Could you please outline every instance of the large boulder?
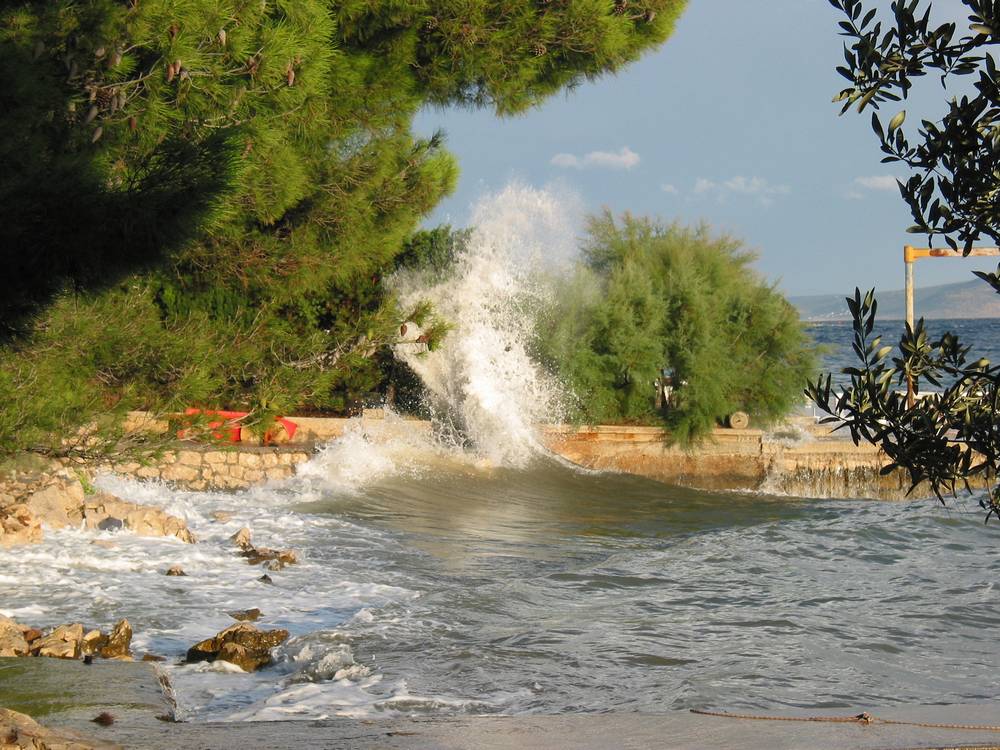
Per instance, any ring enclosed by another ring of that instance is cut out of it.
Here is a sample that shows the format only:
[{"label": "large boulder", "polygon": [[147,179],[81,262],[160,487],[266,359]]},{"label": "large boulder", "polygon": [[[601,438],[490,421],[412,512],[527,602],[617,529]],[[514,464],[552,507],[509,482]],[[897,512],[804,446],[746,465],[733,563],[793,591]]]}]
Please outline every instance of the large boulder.
[{"label": "large boulder", "polygon": [[121,619],[114,627],[108,637],[106,642],[100,649],[99,653],[102,658],[131,659],[130,646],[133,632],[130,624],[127,619]]},{"label": "large boulder", "polygon": [[41,542],[43,536],[43,532],[39,521],[27,505],[19,503],[0,507],[0,547],[7,547],[24,544]]},{"label": "large boulder", "polygon": [[85,495],[82,485],[78,480],[59,477],[55,477],[51,483],[32,493],[25,502],[37,520],[51,528],[59,529],[69,526],[79,526],[82,521]]},{"label": "large boulder", "polygon": [[213,637],[200,642],[189,649],[186,658],[188,662],[214,661],[219,660],[226,661],[240,667],[245,671],[254,671],[271,663],[271,650],[289,638],[289,631],[282,629],[260,631],[254,626],[247,623],[238,623],[222,631]]},{"label": "large boulder", "polygon": [[29,644],[25,635],[28,628],[17,623],[13,620],[4,616],[0,615],[0,657],[9,657],[24,656],[29,654]]},{"label": "large boulder", "polygon": [[82,624],[77,623],[68,625],[62,625],[54,629],[51,633],[36,640],[31,643],[31,652],[38,656],[69,659],[78,659],[82,654],[84,639],[84,629]]},{"label": "large boulder", "polygon": [[108,643],[108,637],[99,630],[95,629],[85,634],[83,638],[81,650],[84,655],[91,655],[99,653],[102,648]]},{"label": "large boulder", "polygon": [[183,519],[173,516],[158,508],[128,502],[107,493],[98,493],[85,499],[84,514],[85,524],[88,529],[114,529],[123,527],[140,536],[173,536],[187,543],[194,543],[195,539]]}]

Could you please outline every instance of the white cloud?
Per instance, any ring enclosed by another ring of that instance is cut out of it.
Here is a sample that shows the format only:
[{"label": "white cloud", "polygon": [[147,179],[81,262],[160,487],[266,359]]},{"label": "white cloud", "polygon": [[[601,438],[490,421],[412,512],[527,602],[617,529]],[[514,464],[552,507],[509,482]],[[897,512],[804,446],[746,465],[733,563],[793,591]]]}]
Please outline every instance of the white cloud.
[{"label": "white cloud", "polygon": [[697,178],[694,187],[695,194],[702,195],[714,195],[721,201],[725,200],[729,195],[738,195],[754,197],[763,205],[771,205],[776,196],[788,194],[790,191],[788,186],[771,184],[766,179],[759,177],[736,176],[717,182],[701,177]]},{"label": "white cloud", "polygon": [[640,156],[625,145],[617,152],[593,151],[581,156],[565,153],[559,153],[552,157],[550,163],[556,166],[566,168],[584,169],[592,167],[614,169],[631,169],[640,163]]},{"label": "white cloud", "polygon": [[694,192],[697,194],[702,194],[713,191],[718,188],[717,184],[705,178],[699,178],[695,181]]},{"label": "white cloud", "polygon": [[855,178],[854,183],[868,190],[887,191],[898,191],[897,178],[890,175],[881,175],[879,176],[864,176]]},{"label": "white cloud", "polygon": [[674,184],[665,183],[661,184],[660,188],[662,192],[672,195],[679,195],[679,190]]}]

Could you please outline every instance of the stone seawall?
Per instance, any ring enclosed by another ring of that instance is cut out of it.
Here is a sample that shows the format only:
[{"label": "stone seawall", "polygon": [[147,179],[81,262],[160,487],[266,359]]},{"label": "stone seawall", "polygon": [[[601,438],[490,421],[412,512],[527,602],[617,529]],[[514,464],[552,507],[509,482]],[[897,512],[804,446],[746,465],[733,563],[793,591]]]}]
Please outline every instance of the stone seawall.
[{"label": "stone seawall", "polygon": [[[799,430],[793,438],[768,435],[759,430],[716,429],[710,440],[692,449],[668,445],[663,429],[637,426],[597,426],[593,427],[547,427],[544,432],[546,447],[570,461],[586,468],[632,473],[667,483],[709,490],[738,490],[821,498],[856,498],[901,499],[906,497],[909,483],[905,474],[899,470],[883,476],[879,471],[888,461],[879,449],[866,444],[858,446],[847,440]],[[917,491],[912,497],[928,496]]]},{"label": "stone seawall", "polygon": [[132,462],[102,465],[95,468],[138,478],[166,481],[184,489],[199,491],[244,489],[263,482],[285,479],[294,475],[296,466],[312,457],[315,449],[312,443],[300,443],[269,447],[243,445],[222,447],[192,443],[183,443],[175,450],[166,451],[156,460],[146,463]]},{"label": "stone seawall", "polygon": [[[910,485],[905,474],[899,470],[883,476],[879,470],[888,462],[881,450],[867,444],[857,445],[816,428],[807,420],[783,433],[717,428],[709,440],[690,450],[668,445],[663,429],[638,426],[548,426],[541,428],[543,444],[554,453],[585,468],[631,473],[671,484],[709,490],[755,491],[805,497],[903,499]],[[271,448],[242,443],[226,447],[186,442],[150,464],[127,463],[100,467],[140,478],[159,479],[190,490],[242,489],[264,481],[286,479],[295,474],[295,467],[315,454],[316,446],[342,436],[352,423],[374,441],[387,441],[412,432],[430,432],[430,423],[421,420],[384,420],[380,411],[373,411],[358,420],[291,417],[299,426],[293,442]],[[927,497],[931,493],[917,491],[911,497]],[[134,424],[141,424],[142,414],[134,414]]]}]

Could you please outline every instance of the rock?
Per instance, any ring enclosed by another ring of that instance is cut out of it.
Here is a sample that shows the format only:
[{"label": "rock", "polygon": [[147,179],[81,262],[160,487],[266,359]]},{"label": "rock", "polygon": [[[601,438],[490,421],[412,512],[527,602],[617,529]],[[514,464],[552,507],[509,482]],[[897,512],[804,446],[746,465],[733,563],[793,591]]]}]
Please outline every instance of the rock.
[{"label": "rock", "polygon": [[255,547],[251,546],[243,548],[243,554],[247,559],[248,564],[253,565],[270,562],[276,564],[271,564],[264,566],[272,570],[280,570],[287,564],[296,564],[298,561],[297,553],[293,550],[276,550],[264,547]]},{"label": "rock", "polygon": [[104,658],[131,659],[130,645],[133,632],[130,624],[127,619],[121,619],[114,627],[108,637],[107,644],[100,649],[99,655]]},{"label": "rock", "polygon": [[108,644],[108,637],[96,629],[89,632],[83,636],[81,650],[84,655],[97,653]]},{"label": "rock", "polygon": [[34,628],[24,628],[22,625],[22,633],[25,639],[29,644],[29,645],[43,636],[43,632],[41,630]]},{"label": "rock", "polygon": [[165,657],[157,655],[150,653],[145,653],[142,657],[141,661],[148,662],[162,662],[167,661]]},{"label": "rock", "polygon": [[119,531],[124,525],[123,521],[117,518],[107,517],[99,522],[97,525],[97,530],[108,531]]},{"label": "rock", "polygon": [[228,512],[222,511],[215,511],[211,513],[211,518],[213,522],[222,523],[226,523],[232,519],[232,514]]},{"label": "rock", "polygon": [[186,543],[194,543],[195,539],[183,520],[155,507],[128,502],[107,493],[98,493],[86,499],[84,508],[85,526],[90,529],[119,529],[124,527],[141,536],[174,536]]},{"label": "rock", "polygon": [[187,576],[186,572],[183,569],[180,565],[175,564],[170,567],[165,573],[165,575],[170,576]]},{"label": "rock", "polygon": [[30,654],[29,642],[25,635],[24,628],[10,618],[0,616],[0,657],[9,657],[24,656]]},{"label": "rock", "polygon": [[9,547],[17,545],[41,542],[43,534],[40,522],[29,507],[24,504],[15,504],[0,507],[0,547]]},{"label": "rock", "polygon": [[233,642],[228,642],[223,644],[216,659],[234,664],[247,672],[252,672],[271,663],[271,656],[269,652],[252,651],[243,646]]},{"label": "rock", "polygon": [[216,636],[195,644],[187,652],[186,661],[193,662],[223,660],[237,665],[246,671],[253,671],[270,663],[271,659],[270,650],[289,638],[288,630],[281,629],[260,632],[255,626],[242,622],[220,631]]},{"label": "rock", "polygon": [[273,581],[269,575],[265,574],[257,578],[257,581],[265,584],[273,584]]},{"label": "rock", "polygon": [[239,621],[256,621],[261,617],[262,613],[258,607],[245,610],[228,612],[229,616]]},{"label": "rock", "polygon": [[26,503],[35,517],[42,523],[52,528],[63,528],[69,526],[79,526],[83,519],[84,491],[80,481],[62,478],[58,478],[53,482],[29,495]]},{"label": "rock", "polygon": [[53,730],[40,725],[29,716],[9,709],[0,708],[0,749],[8,750],[110,750],[119,746],[99,741],[91,741],[81,735],[64,730]]},{"label": "rock", "polygon": [[229,538],[236,546],[245,551],[252,550],[254,549],[251,541],[251,532],[249,528],[243,527]]},{"label": "rock", "polygon": [[31,650],[34,655],[55,658],[76,659],[81,656],[84,633],[82,624],[76,624],[59,626],[48,635],[34,641],[31,645]]},{"label": "rock", "polygon": [[97,546],[108,549],[112,549],[116,547],[115,541],[98,539],[91,541],[91,544]]}]

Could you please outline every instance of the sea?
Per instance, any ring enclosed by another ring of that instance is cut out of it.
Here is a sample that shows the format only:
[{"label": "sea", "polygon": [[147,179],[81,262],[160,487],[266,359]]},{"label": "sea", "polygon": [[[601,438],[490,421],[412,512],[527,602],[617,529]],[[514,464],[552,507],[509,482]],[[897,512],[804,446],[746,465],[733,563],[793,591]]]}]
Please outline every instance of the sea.
[{"label": "sea", "polygon": [[[40,544],[0,550],[0,613],[41,629],[76,621],[105,630],[126,616],[134,628],[133,652],[158,654],[176,695],[179,718],[186,721],[311,720],[329,717],[438,716],[714,709],[845,708],[853,713],[892,705],[990,702],[998,698],[1000,606],[1000,523],[985,525],[975,497],[896,503],[693,490],[626,475],[582,470],[548,454],[536,441],[534,423],[559,420],[560,386],[532,363],[523,316],[545,293],[524,271],[560,250],[559,203],[545,192],[512,186],[481,206],[469,254],[456,278],[442,282],[398,279],[400,300],[427,296],[457,324],[443,347],[428,354],[399,350],[423,379],[436,430],[431,436],[400,421],[387,438],[360,419],[289,478],[240,492],[192,492],[108,474],[96,478],[97,487],[134,502],[156,505],[184,519],[199,540],[195,545],[112,530],[50,529]],[[257,626],[289,630],[270,667],[248,674],[223,662],[185,664],[186,649],[234,623],[228,612],[257,607],[264,613]],[[242,527],[250,527],[257,545],[298,550],[300,562],[273,573],[267,585],[228,539]],[[824,366],[840,369],[851,357],[848,323],[810,325],[815,340],[830,345]],[[1000,347],[991,321],[934,321],[931,330],[955,329],[989,356]],[[898,337],[899,323],[885,322],[886,341]],[[163,575],[175,563],[184,567],[185,578]]]},{"label": "sea", "polygon": [[[925,324],[930,341],[937,339],[946,333],[955,334],[964,345],[972,347],[968,358],[971,364],[983,356],[995,365],[1000,364],[1000,319],[978,318],[974,319],[927,319]],[[824,349],[820,359],[822,372],[833,374],[833,382],[841,384],[850,380],[841,374],[844,367],[858,366],[858,360],[852,348],[853,330],[851,321],[806,322],[806,327],[813,340]],[[905,330],[905,322],[901,320],[877,320],[872,336],[881,336],[881,346],[890,345],[894,348],[888,359],[901,356],[899,343]]]}]

